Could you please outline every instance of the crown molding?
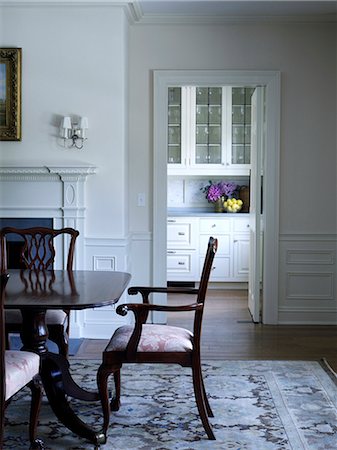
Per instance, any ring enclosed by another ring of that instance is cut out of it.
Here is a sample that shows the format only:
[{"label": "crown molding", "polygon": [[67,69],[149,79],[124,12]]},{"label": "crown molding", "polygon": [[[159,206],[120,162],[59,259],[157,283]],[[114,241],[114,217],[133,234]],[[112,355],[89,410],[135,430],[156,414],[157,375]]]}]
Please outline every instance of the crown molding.
[{"label": "crown molding", "polygon": [[138,2],[129,2],[126,0],[123,1],[111,0],[51,0],[0,0],[0,7],[70,7],[93,7],[97,8],[102,7],[107,7],[122,8],[124,11],[129,22],[133,23],[137,22],[140,18],[140,10],[138,6]]},{"label": "crown molding", "polygon": [[5,7],[85,7],[118,7],[123,9],[130,23],[137,25],[195,25],[238,24],[284,23],[301,24],[320,23],[329,24],[337,24],[337,13],[333,14],[321,14],[311,15],[307,14],[297,15],[257,15],[253,16],[237,15],[205,15],[171,14],[152,14],[144,13],[138,0],[131,1],[125,0],[25,0],[0,0],[0,6]]}]

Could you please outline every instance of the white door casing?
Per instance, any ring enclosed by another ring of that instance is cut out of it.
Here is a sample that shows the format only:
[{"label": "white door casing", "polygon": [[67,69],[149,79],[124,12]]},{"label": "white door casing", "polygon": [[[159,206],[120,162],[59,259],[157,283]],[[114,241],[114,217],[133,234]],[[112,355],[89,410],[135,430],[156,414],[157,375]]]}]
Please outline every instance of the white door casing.
[{"label": "white door casing", "polygon": [[[278,265],[279,227],[279,163],[280,141],[280,71],[197,71],[191,70],[183,71],[159,70],[154,72],[154,146],[153,153],[154,157],[153,188],[153,285],[160,286],[166,286],[166,255],[167,183],[163,182],[167,177],[167,97],[168,87],[189,85],[202,86],[222,85],[237,86],[263,86],[265,90],[265,146],[267,150],[263,160],[264,224],[263,269],[263,296],[264,300],[262,314],[264,324],[276,324],[278,320]],[[165,314],[159,313],[153,316],[153,321],[158,323],[165,322]],[[166,298],[162,295],[154,300],[162,304],[166,304]]]}]

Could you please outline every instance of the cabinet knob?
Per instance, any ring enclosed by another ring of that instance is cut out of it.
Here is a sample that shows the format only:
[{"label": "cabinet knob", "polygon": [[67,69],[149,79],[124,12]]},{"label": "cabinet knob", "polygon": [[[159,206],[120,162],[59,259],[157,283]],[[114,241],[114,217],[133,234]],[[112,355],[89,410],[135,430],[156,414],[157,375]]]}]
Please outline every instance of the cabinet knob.
[{"label": "cabinet knob", "polygon": [[182,266],[186,264],[184,262],[180,262],[179,260],[178,265],[182,265]]},{"label": "cabinet knob", "polygon": [[216,224],[214,224],[213,223],[212,228],[215,228],[216,226]]},{"label": "cabinet knob", "polygon": [[185,236],[185,232],[178,232],[178,235],[181,236]]},{"label": "cabinet knob", "polygon": [[247,224],[247,228],[251,227],[249,226],[251,225]]},{"label": "cabinet knob", "polygon": [[176,252],[177,251],[168,250],[167,253],[170,254],[175,254]]},{"label": "cabinet knob", "polygon": [[168,219],[167,221],[170,223],[174,223],[177,221],[174,219]]}]

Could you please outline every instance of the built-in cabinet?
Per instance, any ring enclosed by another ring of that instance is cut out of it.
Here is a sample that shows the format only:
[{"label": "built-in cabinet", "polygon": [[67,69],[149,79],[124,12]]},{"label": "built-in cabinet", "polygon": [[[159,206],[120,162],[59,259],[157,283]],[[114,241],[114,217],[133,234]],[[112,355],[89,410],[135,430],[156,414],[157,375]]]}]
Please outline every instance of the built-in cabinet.
[{"label": "built-in cabinet", "polygon": [[249,215],[234,215],[225,214],[220,216],[204,216],[192,217],[186,216],[168,217],[167,226],[167,281],[199,281],[209,238],[211,236],[218,238],[218,250],[213,264],[210,281],[217,282],[247,282],[249,270]]},{"label": "built-in cabinet", "polygon": [[185,86],[168,88],[168,175],[175,175],[183,173],[192,175],[206,173],[215,175],[227,173],[241,175],[247,174],[250,166],[251,122],[251,95],[255,89],[248,87],[233,87],[229,86],[215,87],[206,87]]}]

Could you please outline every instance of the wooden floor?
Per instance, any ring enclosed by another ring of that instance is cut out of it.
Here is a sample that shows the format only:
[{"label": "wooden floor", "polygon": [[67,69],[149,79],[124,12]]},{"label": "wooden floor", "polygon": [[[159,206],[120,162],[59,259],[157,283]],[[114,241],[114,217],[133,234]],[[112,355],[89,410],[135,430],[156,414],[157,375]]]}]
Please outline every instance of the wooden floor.
[{"label": "wooden floor", "polygon": [[[244,359],[301,360],[318,360],[325,358],[333,369],[337,372],[337,326],[317,326],[305,325],[301,326],[285,325],[276,326],[256,324],[252,323],[247,306],[247,292],[239,290],[213,290],[209,288],[203,321],[201,354],[204,360],[240,360]],[[107,341],[103,340],[85,340],[76,356],[78,358],[99,359]],[[192,324],[189,313],[171,313],[168,318],[168,324],[192,329]],[[187,304],[191,302],[191,296],[173,296],[168,299],[169,304]]]}]

